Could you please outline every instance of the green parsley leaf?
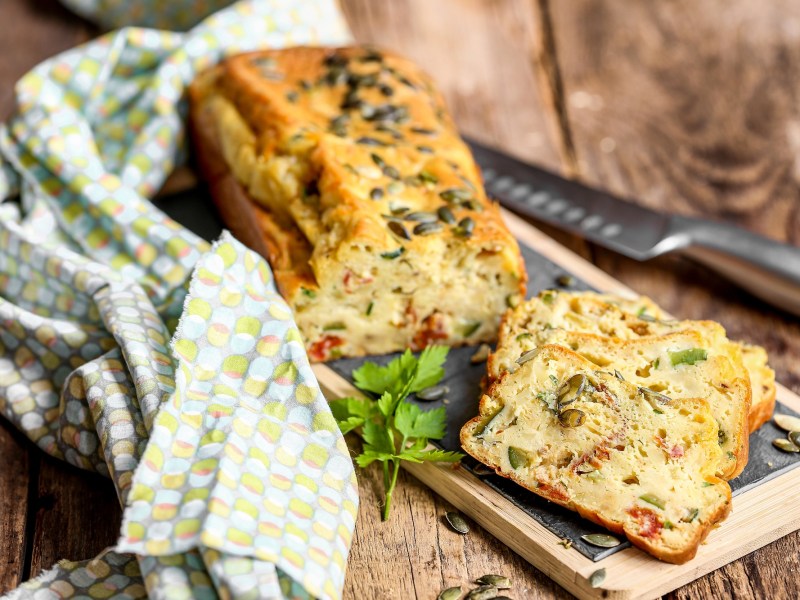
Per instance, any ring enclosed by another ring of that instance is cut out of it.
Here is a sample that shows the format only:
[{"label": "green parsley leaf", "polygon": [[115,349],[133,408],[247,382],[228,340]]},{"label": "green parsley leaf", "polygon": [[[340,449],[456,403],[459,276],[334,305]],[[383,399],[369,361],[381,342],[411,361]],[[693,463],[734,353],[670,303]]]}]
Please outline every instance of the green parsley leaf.
[{"label": "green parsley leaf", "polygon": [[444,436],[446,427],[445,407],[424,411],[418,405],[405,401],[409,395],[437,384],[444,376],[444,365],[449,349],[443,346],[429,346],[423,350],[418,358],[408,350],[385,365],[367,362],[353,372],[355,385],[363,391],[373,394],[378,398],[344,398],[330,402],[332,412],[342,433],[347,433],[360,427],[364,443],[362,452],[355,457],[356,465],[365,468],[375,462],[382,462],[386,498],[382,515],[383,520],[388,519],[392,494],[396,484],[401,461],[420,462],[456,462],[462,458],[461,453],[429,448],[429,439],[439,439]]}]

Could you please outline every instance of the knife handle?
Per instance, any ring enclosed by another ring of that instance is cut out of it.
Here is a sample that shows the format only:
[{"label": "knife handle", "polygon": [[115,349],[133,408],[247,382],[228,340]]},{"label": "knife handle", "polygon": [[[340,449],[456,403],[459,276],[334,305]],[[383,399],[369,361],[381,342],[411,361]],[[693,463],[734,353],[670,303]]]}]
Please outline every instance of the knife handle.
[{"label": "knife handle", "polygon": [[685,217],[674,217],[673,229],[686,237],[683,252],[698,261],[716,270],[754,295],[796,315],[800,315],[800,248],[780,243],[730,225]]}]

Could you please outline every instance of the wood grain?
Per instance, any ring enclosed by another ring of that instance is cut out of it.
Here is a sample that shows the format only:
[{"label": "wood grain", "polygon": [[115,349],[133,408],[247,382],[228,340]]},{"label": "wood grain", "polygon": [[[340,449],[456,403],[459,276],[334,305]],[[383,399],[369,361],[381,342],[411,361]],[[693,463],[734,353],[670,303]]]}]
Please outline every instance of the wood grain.
[{"label": "wood grain", "polygon": [[31,476],[36,474],[38,458],[30,455],[27,451],[28,444],[22,435],[13,430],[10,425],[4,422],[0,426],[0,455],[2,462],[0,469],[0,595],[21,583],[24,574],[27,545],[26,534],[26,523],[28,511],[28,498]]},{"label": "wood grain", "polygon": [[30,577],[35,577],[43,570],[48,569],[61,559],[80,560],[93,558],[103,549],[116,543],[121,523],[121,510],[116,492],[110,479],[83,471],[48,456],[42,456],[36,492],[29,499],[33,528],[30,556]]},{"label": "wood grain", "polygon": [[71,13],[56,0],[3,0],[0,4],[0,54],[3,58],[0,62],[0,120],[5,120],[12,110],[14,101],[13,84],[33,66],[56,53],[88,40],[95,30],[92,26]]}]

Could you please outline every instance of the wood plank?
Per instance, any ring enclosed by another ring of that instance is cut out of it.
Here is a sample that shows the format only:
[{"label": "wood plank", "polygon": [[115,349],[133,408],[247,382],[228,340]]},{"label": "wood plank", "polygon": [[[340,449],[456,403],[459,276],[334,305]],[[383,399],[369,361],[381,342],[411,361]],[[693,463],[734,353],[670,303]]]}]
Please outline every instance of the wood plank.
[{"label": "wood plank", "polygon": [[0,53],[5,59],[0,62],[0,119],[5,120],[12,110],[14,101],[13,83],[39,62],[57,53],[72,47],[89,39],[96,32],[95,28],[69,11],[58,0],[3,0],[0,4],[0,23],[6,24],[0,37]]},{"label": "wood plank", "polygon": [[26,548],[26,525],[29,503],[30,472],[35,473],[35,468],[38,463],[38,457],[31,454],[29,443],[6,422],[2,421],[0,425],[0,457],[2,457],[2,468],[0,468],[0,549],[0,595],[21,583],[25,564]]},{"label": "wood plank", "polygon": [[574,2],[548,2],[572,145],[581,179],[652,207],[732,221],[776,239],[800,242],[800,171],[796,168],[800,140],[798,94],[800,90],[800,48],[796,42],[800,23],[800,3],[782,0],[766,4],[747,0],[683,0],[671,2],[579,0]]},{"label": "wood plank", "polygon": [[48,569],[61,559],[80,560],[92,558],[105,548],[116,543],[121,525],[121,508],[113,485],[110,479],[75,468],[60,460],[42,455],[36,498],[32,500],[31,510],[35,510],[30,555],[30,577],[35,577],[43,570]]}]

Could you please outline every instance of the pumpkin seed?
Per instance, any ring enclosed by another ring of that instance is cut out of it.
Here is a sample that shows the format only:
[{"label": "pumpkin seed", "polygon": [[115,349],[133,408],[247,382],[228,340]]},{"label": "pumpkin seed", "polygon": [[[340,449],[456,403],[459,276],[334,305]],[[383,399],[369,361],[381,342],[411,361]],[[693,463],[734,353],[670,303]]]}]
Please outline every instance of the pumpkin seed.
[{"label": "pumpkin seed", "polygon": [[425,145],[420,145],[416,146],[416,148],[419,152],[427,154],[432,154],[434,153],[434,149],[432,147]]},{"label": "pumpkin seed", "polygon": [[519,294],[511,294],[506,297],[506,306],[509,308],[514,308],[518,306],[521,302],[521,298]]},{"label": "pumpkin seed", "polygon": [[800,431],[800,418],[791,415],[783,414],[776,414],[773,419],[776,425],[780,428],[788,432],[795,431]]},{"label": "pumpkin seed", "polygon": [[498,589],[492,585],[482,585],[470,591],[466,596],[464,600],[488,600],[495,599],[498,594]]},{"label": "pumpkin seed", "polygon": [[436,135],[437,132],[435,130],[419,127],[412,126],[410,129],[412,132],[423,135],[431,136]]},{"label": "pumpkin seed", "polygon": [[531,333],[526,332],[520,334],[515,337],[516,341],[522,341],[527,339],[531,339],[533,337]]},{"label": "pumpkin seed", "polygon": [[478,426],[474,431],[474,436],[478,438],[483,438],[486,434],[490,433],[496,421],[501,420],[503,412],[508,407],[504,406],[497,409],[497,410],[491,417],[486,420],[484,424]]},{"label": "pumpkin seed", "polygon": [[379,188],[373,188],[370,192],[370,198],[373,200],[379,200],[383,198],[384,197],[384,193],[383,189]]},{"label": "pumpkin seed", "polygon": [[405,227],[400,223],[396,221],[389,222],[388,227],[394,234],[403,239],[411,240],[411,236]]},{"label": "pumpkin seed", "polygon": [[433,401],[438,400],[445,396],[450,391],[448,386],[444,385],[434,385],[436,386],[431,386],[420,391],[416,394],[417,399],[425,401]]},{"label": "pumpkin seed", "polygon": [[434,214],[429,212],[419,211],[409,213],[404,216],[404,220],[408,221],[427,222],[436,222],[438,217]]},{"label": "pumpkin seed", "polygon": [[439,193],[441,198],[447,201],[467,201],[472,199],[473,195],[472,191],[464,188],[450,188]]},{"label": "pumpkin seed", "polygon": [[781,450],[785,452],[793,453],[800,452],[800,448],[791,441],[787,439],[783,438],[773,440],[772,442],[774,446]]},{"label": "pumpkin seed", "polygon": [[438,178],[433,174],[425,170],[421,170],[418,175],[419,179],[423,182],[426,183],[434,184],[438,183]]},{"label": "pumpkin seed", "polygon": [[509,462],[512,468],[516,470],[523,466],[527,463],[527,458],[525,454],[521,449],[511,446],[509,446],[508,450],[508,454]]},{"label": "pumpkin seed", "polygon": [[516,359],[517,364],[521,365],[527,362],[532,359],[536,355],[537,351],[536,349],[523,353],[517,360]]},{"label": "pumpkin seed", "polygon": [[460,586],[455,586],[442,590],[437,597],[437,600],[456,600],[461,597],[462,589]]},{"label": "pumpkin seed", "polygon": [[560,275],[556,280],[557,284],[562,287],[572,287],[575,283],[575,278],[569,275]]},{"label": "pumpkin seed", "polygon": [[617,379],[621,381],[625,381],[624,377],[622,375],[619,371],[615,369],[614,374],[614,375]]},{"label": "pumpkin seed", "polygon": [[381,168],[385,167],[386,163],[381,156],[375,153],[371,153],[371,158],[375,165]]},{"label": "pumpkin seed", "polygon": [[442,230],[442,225],[438,222],[423,222],[413,228],[413,233],[420,236],[433,234],[438,232]]},{"label": "pumpkin seed", "polygon": [[511,589],[511,582],[509,578],[502,575],[490,574],[486,574],[477,579],[476,583],[487,585],[492,585],[499,589]]},{"label": "pumpkin seed", "polygon": [[562,426],[569,427],[577,427],[583,424],[585,420],[585,414],[583,411],[576,409],[567,409],[559,414],[559,421]]},{"label": "pumpkin seed", "polygon": [[371,146],[384,147],[389,145],[385,142],[372,137],[367,136],[363,136],[356,139],[356,144]]},{"label": "pumpkin seed", "polygon": [[511,598],[505,595],[499,595],[494,598],[494,600],[512,600]]},{"label": "pumpkin seed", "polygon": [[378,87],[379,90],[384,96],[389,97],[393,95],[394,91],[392,87],[388,85],[384,84],[380,84]]},{"label": "pumpkin seed", "polygon": [[456,223],[456,219],[451,210],[447,206],[442,206],[437,210],[437,214],[440,219],[444,222],[451,225]]},{"label": "pumpkin seed", "polygon": [[[403,189],[403,185],[398,181],[391,181],[387,186],[387,192],[394,195],[399,194]],[[399,174],[393,178],[395,179],[399,178]],[[384,169],[384,173],[386,174],[386,169]]]},{"label": "pumpkin seed", "polygon": [[594,533],[581,536],[581,539],[592,545],[605,548],[610,548],[615,547],[621,544],[621,541],[613,535],[601,533]]},{"label": "pumpkin seed", "polygon": [[800,447],[800,431],[791,431],[793,432],[789,432],[788,436],[787,436],[789,440],[797,446]]},{"label": "pumpkin seed", "polygon": [[575,374],[568,379],[561,387],[558,392],[559,409],[578,400],[585,390],[587,385],[587,377],[583,374]]},{"label": "pumpkin seed", "polygon": [[591,587],[596,588],[602,584],[605,579],[606,575],[606,570],[604,567],[593,572],[590,576],[588,581]]},{"label": "pumpkin seed", "polygon": [[481,464],[477,464],[472,470],[473,474],[477,476],[483,476],[492,475],[496,472],[485,465]]},{"label": "pumpkin seed", "polygon": [[405,248],[401,246],[401,247],[395,250],[381,253],[381,257],[384,259],[391,260],[395,259],[402,255],[405,251]]},{"label": "pumpkin seed", "polygon": [[470,361],[473,364],[478,364],[486,361],[491,351],[491,347],[487,344],[481,344],[477,351],[471,356]]},{"label": "pumpkin seed", "polygon": [[365,312],[366,317],[367,316],[370,316],[374,307],[374,302],[371,301],[368,306]]},{"label": "pumpkin seed", "polygon": [[299,98],[298,92],[294,91],[290,91],[286,93],[286,99],[291,103],[296,103]]},{"label": "pumpkin seed", "polygon": [[474,230],[475,224],[474,220],[470,217],[466,217],[460,221],[459,220],[458,227],[461,232],[461,234],[467,237],[471,236]]},{"label": "pumpkin seed", "polygon": [[445,516],[446,520],[453,530],[465,536],[470,530],[470,529],[466,521],[460,513],[453,511],[449,511],[451,512],[447,512]]}]

